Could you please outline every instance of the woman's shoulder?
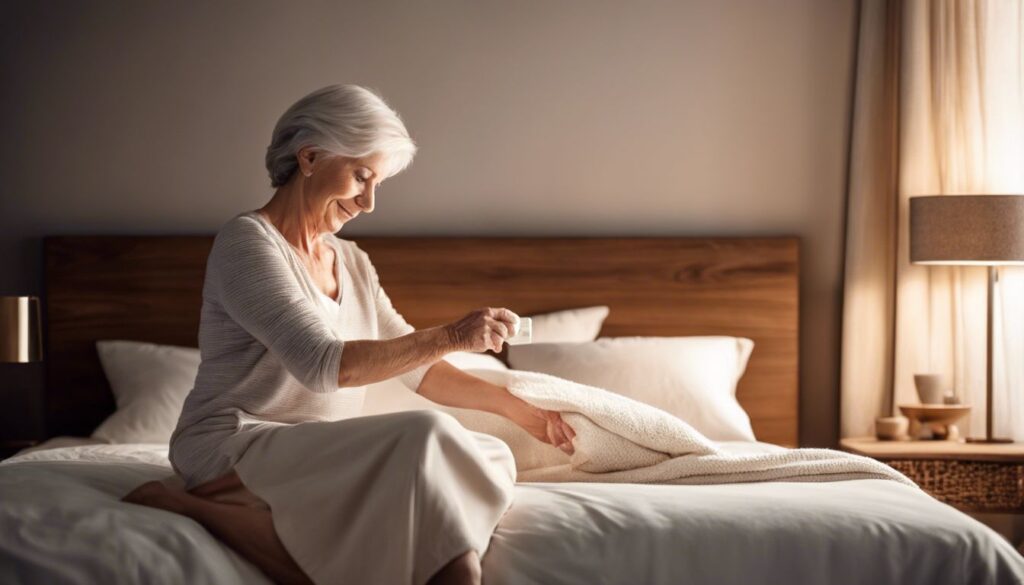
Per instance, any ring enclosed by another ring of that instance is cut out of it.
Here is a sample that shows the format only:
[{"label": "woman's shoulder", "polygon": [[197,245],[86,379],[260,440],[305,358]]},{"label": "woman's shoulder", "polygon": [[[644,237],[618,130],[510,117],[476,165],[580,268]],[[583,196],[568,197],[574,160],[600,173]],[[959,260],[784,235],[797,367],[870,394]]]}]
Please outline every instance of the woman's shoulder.
[{"label": "woman's shoulder", "polygon": [[258,218],[254,212],[244,212],[230,219],[221,226],[216,235],[210,254],[210,262],[226,262],[230,263],[239,259],[255,256],[261,257],[282,255],[278,245],[266,225]]},{"label": "woman's shoulder", "polygon": [[239,247],[250,248],[276,249],[280,247],[272,227],[254,211],[247,211],[239,214],[225,222],[218,231],[214,243],[214,248],[235,248]]},{"label": "woman's shoulder", "polygon": [[241,238],[241,239],[258,237],[266,239],[270,234],[266,227],[255,212],[247,211],[237,215],[222,224],[217,233],[217,239],[232,239]]}]

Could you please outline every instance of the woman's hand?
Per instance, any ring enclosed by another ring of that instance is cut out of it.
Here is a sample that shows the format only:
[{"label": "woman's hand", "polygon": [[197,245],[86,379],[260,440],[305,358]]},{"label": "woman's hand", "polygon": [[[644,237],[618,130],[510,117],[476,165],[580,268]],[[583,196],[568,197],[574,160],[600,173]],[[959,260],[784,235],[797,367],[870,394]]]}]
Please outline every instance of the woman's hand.
[{"label": "woman's hand", "polygon": [[508,418],[542,442],[548,443],[557,447],[570,455],[575,451],[571,441],[575,438],[575,431],[563,420],[558,412],[538,408],[518,398],[514,398],[514,402],[506,414]]},{"label": "woman's hand", "polygon": [[489,350],[500,352],[505,339],[512,336],[518,325],[519,317],[510,310],[502,308],[483,308],[471,312],[458,321],[445,326],[446,331],[455,351],[483,352]]}]

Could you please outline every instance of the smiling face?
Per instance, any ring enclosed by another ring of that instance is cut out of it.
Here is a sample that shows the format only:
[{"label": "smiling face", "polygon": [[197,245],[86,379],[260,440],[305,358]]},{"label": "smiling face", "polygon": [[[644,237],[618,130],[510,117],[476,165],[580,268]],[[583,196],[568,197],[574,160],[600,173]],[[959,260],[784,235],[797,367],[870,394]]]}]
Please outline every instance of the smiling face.
[{"label": "smiling face", "polygon": [[321,232],[337,233],[347,223],[362,213],[370,213],[374,210],[376,188],[383,181],[384,157],[379,153],[360,158],[354,158],[320,153],[304,149],[299,151],[299,171],[306,182],[304,189],[308,206],[306,212],[314,215],[314,220],[321,225]]}]

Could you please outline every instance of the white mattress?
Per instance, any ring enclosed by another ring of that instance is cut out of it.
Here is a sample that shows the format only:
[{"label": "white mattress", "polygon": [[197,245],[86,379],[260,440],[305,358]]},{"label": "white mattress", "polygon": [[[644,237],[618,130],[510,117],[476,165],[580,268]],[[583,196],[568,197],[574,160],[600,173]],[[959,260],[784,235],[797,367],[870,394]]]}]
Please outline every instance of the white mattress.
[{"label": "white mattress", "polygon": [[[880,479],[827,483],[766,483],[700,486],[616,484],[518,484],[515,503],[499,524],[483,562],[487,585],[517,584],[668,583],[718,584],[768,582],[813,583],[1024,583],[1024,562],[1009,543],[983,525],[915,489]],[[92,445],[34,451],[0,463],[0,583],[268,583],[257,570],[188,519],[174,514],[120,503],[119,498],[145,480],[164,478],[171,473],[164,445]],[[728,446],[730,450],[773,449],[767,445]]]}]

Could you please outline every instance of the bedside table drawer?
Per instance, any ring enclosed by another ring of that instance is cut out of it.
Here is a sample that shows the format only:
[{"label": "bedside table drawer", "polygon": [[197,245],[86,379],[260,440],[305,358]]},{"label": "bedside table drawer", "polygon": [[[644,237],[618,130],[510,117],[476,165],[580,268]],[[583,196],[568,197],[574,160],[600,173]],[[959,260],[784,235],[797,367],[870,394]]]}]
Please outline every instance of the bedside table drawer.
[{"label": "bedside table drawer", "polygon": [[922,460],[896,459],[883,462],[903,473],[936,498],[946,503],[965,510],[981,512],[1024,512],[1024,463],[933,459]]}]

